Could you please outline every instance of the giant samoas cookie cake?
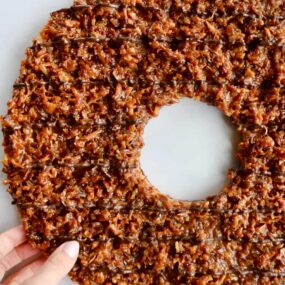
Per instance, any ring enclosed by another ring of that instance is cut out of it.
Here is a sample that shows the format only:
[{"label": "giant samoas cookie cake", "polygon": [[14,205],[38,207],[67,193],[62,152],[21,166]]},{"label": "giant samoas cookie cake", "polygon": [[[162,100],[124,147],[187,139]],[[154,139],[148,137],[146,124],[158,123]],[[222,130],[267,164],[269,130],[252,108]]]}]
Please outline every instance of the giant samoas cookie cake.
[{"label": "giant samoas cookie cake", "polygon": [[[110,1],[76,0],[72,7],[53,12],[49,21],[28,49],[8,107],[8,113],[2,120],[5,153],[4,166],[10,193],[20,212],[27,236],[32,245],[49,253],[65,240],[79,240],[81,247],[80,256],[70,275],[72,279],[82,285],[171,284],[218,285],[225,284],[270,285],[285,283],[285,0],[195,0],[118,0]],[[228,171],[229,182],[218,195],[199,202],[176,201],[164,195],[149,182],[140,167],[140,156],[143,145],[142,135],[149,120],[158,114],[161,107],[177,102],[182,97],[192,98],[217,107],[232,121],[241,137],[237,152],[240,167]]]}]

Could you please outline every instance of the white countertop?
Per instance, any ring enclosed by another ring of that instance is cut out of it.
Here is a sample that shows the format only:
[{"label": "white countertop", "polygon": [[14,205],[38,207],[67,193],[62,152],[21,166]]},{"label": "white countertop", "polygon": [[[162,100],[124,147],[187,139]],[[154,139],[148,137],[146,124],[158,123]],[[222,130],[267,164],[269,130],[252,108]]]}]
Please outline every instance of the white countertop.
[{"label": "white countertop", "polygon": [[[144,138],[146,143],[141,160],[142,166],[150,181],[163,192],[177,199],[202,199],[209,195],[216,194],[221,190],[224,183],[228,167],[233,165],[233,148],[234,132],[232,128],[219,111],[212,107],[185,98],[181,103],[174,106],[164,108],[158,118],[152,120],[147,127]],[[20,63],[24,56],[25,48],[31,45],[33,39],[47,21],[50,12],[72,5],[72,0],[11,0],[2,2],[0,12],[0,94],[1,98],[0,111],[2,115],[6,113],[6,104],[11,96],[12,85],[18,75]],[[1,184],[0,195],[0,232],[20,223],[15,206],[11,206],[11,199]],[[67,278],[61,285],[72,284]],[[1,147],[1,160],[3,157],[3,151]],[[3,182],[4,175],[0,173]]]}]

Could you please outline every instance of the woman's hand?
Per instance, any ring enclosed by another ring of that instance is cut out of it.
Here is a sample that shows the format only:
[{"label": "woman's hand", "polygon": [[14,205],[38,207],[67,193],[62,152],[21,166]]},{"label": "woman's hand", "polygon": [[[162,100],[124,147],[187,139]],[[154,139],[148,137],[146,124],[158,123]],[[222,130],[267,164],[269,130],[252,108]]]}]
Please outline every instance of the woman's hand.
[{"label": "woman's hand", "polygon": [[[45,258],[40,255],[40,251],[32,248],[27,242],[22,226],[19,226],[4,233],[0,234],[0,284],[19,285],[56,285],[67,275],[75,263],[78,256],[79,248],[78,242],[72,241],[64,243],[56,250],[52,254],[48,259]],[[17,265],[34,256],[38,258],[6,278],[7,273]]]}]

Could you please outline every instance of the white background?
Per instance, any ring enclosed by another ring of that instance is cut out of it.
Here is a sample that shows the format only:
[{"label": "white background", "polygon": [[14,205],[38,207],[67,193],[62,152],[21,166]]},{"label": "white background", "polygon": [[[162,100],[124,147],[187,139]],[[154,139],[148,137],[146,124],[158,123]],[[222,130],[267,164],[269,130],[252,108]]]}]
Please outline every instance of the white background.
[{"label": "white background", "polygon": [[[184,199],[193,200],[202,199],[209,195],[218,194],[225,182],[226,172],[229,167],[233,165],[233,142],[235,138],[233,129],[220,112],[214,108],[185,98],[180,103],[170,107],[165,107],[158,118],[152,120],[147,127],[144,138],[146,145],[143,150],[141,162],[143,169],[151,182],[159,188],[161,192],[168,194],[177,199]],[[72,5],[72,0],[12,0],[2,1],[0,12],[0,94],[1,98],[0,111],[2,115],[6,113],[6,103],[11,96],[12,85],[18,75],[20,63],[24,56],[25,47],[30,46],[33,39],[47,21],[50,12]],[[20,223],[15,207],[10,204],[11,200],[4,186],[0,185],[0,232]],[[72,283],[66,279],[61,285]],[[6,177],[1,173],[1,182]],[[3,152],[1,147],[1,160],[3,157]]]}]

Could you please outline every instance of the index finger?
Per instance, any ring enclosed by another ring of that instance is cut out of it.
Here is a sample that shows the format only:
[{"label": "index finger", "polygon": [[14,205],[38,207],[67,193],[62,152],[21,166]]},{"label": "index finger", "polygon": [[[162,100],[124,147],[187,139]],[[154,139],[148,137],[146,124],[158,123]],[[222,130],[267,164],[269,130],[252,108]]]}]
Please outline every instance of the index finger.
[{"label": "index finger", "polygon": [[0,235],[0,260],[16,247],[20,245],[26,241],[26,237],[22,226],[18,226],[18,227],[13,228],[1,234]]}]

